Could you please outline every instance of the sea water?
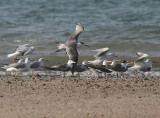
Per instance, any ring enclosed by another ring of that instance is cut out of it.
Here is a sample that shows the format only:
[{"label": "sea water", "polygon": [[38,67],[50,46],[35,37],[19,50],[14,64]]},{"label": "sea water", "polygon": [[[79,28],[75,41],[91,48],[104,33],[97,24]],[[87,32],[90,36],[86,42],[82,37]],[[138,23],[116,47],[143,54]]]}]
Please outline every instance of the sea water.
[{"label": "sea water", "polygon": [[56,42],[60,42],[65,43],[71,35],[75,30],[76,23],[79,22],[84,26],[84,32],[81,33],[78,40],[85,42],[91,47],[83,47],[78,49],[79,55],[79,64],[83,60],[92,60],[94,59],[93,55],[96,53],[91,50],[99,48],[108,47],[110,48],[110,52],[115,53],[120,59],[124,59],[133,61],[137,58],[135,53],[138,51],[148,54],[151,59],[158,62],[153,66],[159,69],[160,63],[160,1],[158,0],[22,0],[1,0],[0,3],[0,63],[10,62],[12,59],[7,59],[6,55],[15,51],[18,45],[28,43],[39,49],[31,55],[28,57],[37,59],[41,57],[48,59],[47,65],[62,64],[67,62],[68,58],[64,52],[54,53],[56,50]]}]

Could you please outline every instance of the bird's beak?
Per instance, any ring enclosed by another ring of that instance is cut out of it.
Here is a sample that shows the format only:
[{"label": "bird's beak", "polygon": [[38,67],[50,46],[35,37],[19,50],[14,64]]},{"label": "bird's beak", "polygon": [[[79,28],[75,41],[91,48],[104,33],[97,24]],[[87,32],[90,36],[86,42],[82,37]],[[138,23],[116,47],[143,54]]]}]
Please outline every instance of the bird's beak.
[{"label": "bird's beak", "polygon": [[130,62],[127,64],[134,64],[134,62]]},{"label": "bird's beak", "polygon": [[72,63],[77,63],[73,61],[72,61]]},{"label": "bird's beak", "polygon": [[117,62],[121,62],[123,60],[116,60]]},{"label": "bird's beak", "polygon": [[108,61],[106,62],[112,63],[112,61]]}]

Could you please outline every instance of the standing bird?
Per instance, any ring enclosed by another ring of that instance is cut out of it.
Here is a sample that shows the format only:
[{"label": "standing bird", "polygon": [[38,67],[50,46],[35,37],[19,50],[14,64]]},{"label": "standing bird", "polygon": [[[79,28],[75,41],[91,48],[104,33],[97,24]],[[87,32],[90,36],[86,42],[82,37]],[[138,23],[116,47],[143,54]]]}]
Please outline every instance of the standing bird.
[{"label": "standing bird", "polygon": [[[123,72],[127,71],[129,66],[128,67],[128,62],[124,60],[122,61],[120,62],[122,63],[117,63],[117,60],[114,59],[110,65],[108,65],[108,68],[112,70],[117,72],[117,78],[118,76],[118,72]],[[118,59],[118,61],[119,61],[119,60]]]},{"label": "standing bird", "polygon": [[32,53],[35,49],[35,47],[33,46],[29,46],[29,44],[25,44],[23,45],[19,45],[17,49],[14,53],[8,54],[7,57],[10,58],[14,57],[13,63],[14,61],[15,63],[17,56],[24,56]]},{"label": "standing bird", "polygon": [[90,61],[86,61],[89,63],[87,64],[98,65],[102,65],[104,60],[112,60],[114,56],[115,57],[118,57],[116,55],[112,53],[108,53],[107,55],[107,53],[109,50],[109,48],[107,47],[103,48],[102,48],[94,50],[92,50],[97,52],[95,56],[94,55],[95,59],[96,60]]},{"label": "standing bird", "polygon": [[34,77],[34,71],[41,68],[43,65],[44,67],[44,63],[45,59],[43,58],[41,58],[37,61],[33,61],[30,66],[30,68],[32,71],[32,77]]},{"label": "standing bird", "polygon": [[64,72],[64,76],[65,78],[65,73],[66,71],[70,71],[73,67],[74,62],[75,63],[77,63],[71,60],[70,59],[67,63],[67,64],[60,65],[56,65],[51,67],[47,67],[45,66],[42,68],[49,70],[57,71],[61,71]]},{"label": "standing bird", "polygon": [[[96,65],[88,63],[89,62],[85,60],[85,61],[82,62],[82,64],[89,68],[93,69],[94,71],[98,72],[98,76],[99,78],[99,73],[104,72],[105,73],[105,77],[106,77],[106,73],[110,73],[113,72],[109,69],[108,69],[106,65],[105,66],[103,61],[103,65]],[[107,60],[104,61],[106,61],[105,65],[107,62]],[[109,62],[110,62],[110,61],[109,60]]]},{"label": "standing bird", "polygon": [[17,63],[14,65],[13,65],[6,69],[6,71],[13,72],[20,72],[19,75],[21,75],[21,72],[26,71],[28,71],[30,67],[30,61],[27,57],[25,60],[25,62],[21,62]]},{"label": "standing bird", "polygon": [[129,69],[129,70],[134,71],[139,71],[146,72],[151,70],[152,68],[152,63],[153,63],[150,59],[146,59],[148,56],[149,55],[144,53],[138,52],[136,53],[139,58],[134,61],[134,66]]},{"label": "standing bird", "polygon": [[11,67],[13,67],[20,63],[24,62],[25,60],[24,59],[20,59],[17,63],[13,63],[6,65],[5,65],[2,67],[1,68],[5,69],[5,70]]}]

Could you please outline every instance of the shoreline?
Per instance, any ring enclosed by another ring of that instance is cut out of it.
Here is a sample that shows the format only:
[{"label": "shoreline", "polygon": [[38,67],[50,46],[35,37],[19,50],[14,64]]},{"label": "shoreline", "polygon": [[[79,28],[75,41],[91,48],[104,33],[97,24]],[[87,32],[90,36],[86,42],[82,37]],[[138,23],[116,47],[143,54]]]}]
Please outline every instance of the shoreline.
[{"label": "shoreline", "polygon": [[34,79],[30,77],[23,77],[20,79],[16,79],[13,77],[0,77],[0,111],[1,117],[9,118],[12,117],[20,117],[27,118],[31,117],[38,118],[40,117],[45,118],[53,118],[51,117],[59,118],[63,117],[66,118],[70,117],[85,118],[90,118],[97,117],[101,118],[108,117],[117,117],[121,118],[136,117],[146,118],[147,117],[160,117],[160,98],[160,79],[150,78],[151,79],[137,78],[101,78],[84,78],[68,77],[64,78],[52,77],[40,77]]}]

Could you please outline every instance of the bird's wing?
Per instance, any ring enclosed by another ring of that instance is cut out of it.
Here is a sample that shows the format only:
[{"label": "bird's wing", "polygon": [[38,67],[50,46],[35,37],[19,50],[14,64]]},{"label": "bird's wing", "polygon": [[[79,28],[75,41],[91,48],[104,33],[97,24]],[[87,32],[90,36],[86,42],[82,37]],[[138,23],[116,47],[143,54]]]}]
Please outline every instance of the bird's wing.
[{"label": "bird's wing", "polygon": [[78,58],[78,54],[76,42],[74,39],[73,41],[69,41],[66,45],[66,50],[68,57],[69,55],[69,60],[71,60],[77,62]]},{"label": "bird's wing", "polygon": [[72,34],[68,40],[68,41],[73,40],[78,40],[78,37],[80,34],[84,29],[84,27],[79,23],[77,23],[75,32]]},{"label": "bird's wing", "polygon": [[97,52],[95,56],[96,59],[106,59],[106,54],[109,50],[109,48],[107,47],[105,48],[103,48],[94,50],[92,50]]},{"label": "bird's wing", "polygon": [[18,69],[21,68],[25,68],[26,67],[26,63],[16,63],[18,64],[14,67]]},{"label": "bird's wing", "polygon": [[31,63],[30,68],[39,68],[40,66],[40,62],[39,61],[35,61]]},{"label": "bird's wing", "polygon": [[64,64],[60,65],[52,66],[52,69],[59,71],[69,71],[71,68],[66,65],[68,64]]},{"label": "bird's wing", "polygon": [[29,47],[29,44],[22,44],[24,45],[20,45],[18,46],[16,51],[21,51],[25,49],[27,47]]},{"label": "bird's wing", "polygon": [[139,57],[146,55],[148,55],[146,53],[138,52],[136,52],[136,55]]},{"label": "bird's wing", "polygon": [[58,52],[66,49],[66,45],[62,43],[56,42],[57,46],[58,49],[54,52]]},{"label": "bird's wing", "polygon": [[22,55],[26,55],[32,52],[33,51],[31,47],[27,47],[23,50]]}]

